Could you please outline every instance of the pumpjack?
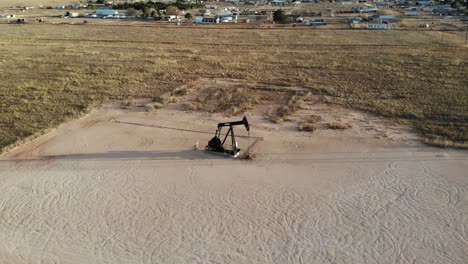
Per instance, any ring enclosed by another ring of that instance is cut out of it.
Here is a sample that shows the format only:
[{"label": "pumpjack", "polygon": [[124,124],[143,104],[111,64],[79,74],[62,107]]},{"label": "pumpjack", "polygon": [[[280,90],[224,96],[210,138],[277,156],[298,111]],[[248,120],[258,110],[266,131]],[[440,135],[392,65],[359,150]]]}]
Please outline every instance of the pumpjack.
[{"label": "pumpjack", "polygon": [[[235,158],[239,155],[240,151],[238,147],[234,132],[234,126],[244,125],[246,129],[250,134],[249,128],[250,130],[249,124],[245,115],[241,121],[236,121],[230,122],[218,123],[216,132],[214,137],[209,141],[207,146],[206,146],[205,150],[208,151],[229,156]],[[223,127],[229,127],[229,128],[223,140],[221,140],[221,131]],[[231,135],[231,146],[225,145],[226,140]]]}]

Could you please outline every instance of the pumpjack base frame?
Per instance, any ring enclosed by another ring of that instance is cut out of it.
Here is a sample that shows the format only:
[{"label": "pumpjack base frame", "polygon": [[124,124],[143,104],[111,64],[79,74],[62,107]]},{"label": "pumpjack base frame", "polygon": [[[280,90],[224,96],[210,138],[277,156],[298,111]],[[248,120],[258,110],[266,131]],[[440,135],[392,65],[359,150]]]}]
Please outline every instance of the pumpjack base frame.
[{"label": "pumpjack base frame", "polygon": [[205,151],[206,152],[208,153],[217,155],[225,157],[229,157],[235,159],[239,157],[240,153],[240,151],[236,152],[238,153],[232,154],[228,152],[220,152],[214,151],[208,148],[206,148]]}]

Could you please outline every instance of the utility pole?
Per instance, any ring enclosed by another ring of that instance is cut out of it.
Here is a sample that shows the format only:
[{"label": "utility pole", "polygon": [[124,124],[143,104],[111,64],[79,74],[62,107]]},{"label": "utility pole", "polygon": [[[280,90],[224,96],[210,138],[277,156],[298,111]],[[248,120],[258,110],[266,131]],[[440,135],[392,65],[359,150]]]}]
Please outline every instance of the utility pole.
[{"label": "utility pole", "polygon": [[465,45],[467,45],[468,37],[468,26],[466,29],[465,43]]}]

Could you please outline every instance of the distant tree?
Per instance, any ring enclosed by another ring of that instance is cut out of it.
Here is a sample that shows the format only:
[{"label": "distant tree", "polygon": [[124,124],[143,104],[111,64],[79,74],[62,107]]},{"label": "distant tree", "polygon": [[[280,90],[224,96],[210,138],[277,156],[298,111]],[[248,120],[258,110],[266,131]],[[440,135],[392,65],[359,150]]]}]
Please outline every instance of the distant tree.
[{"label": "distant tree", "polygon": [[179,7],[178,9],[176,6],[169,6],[166,10],[166,14],[169,15],[179,15],[180,13]]},{"label": "distant tree", "polygon": [[158,13],[154,8],[151,12],[151,17],[155,17],[158,16]]},{"label": "distant tree", "polygon": [[276,22],[287,22],[288,20],[288,15],[286,15],[282,9],[279,9],[273,12],[273,20]]},{"label": "distant tree", "polygon": [[189,20],[193,18],[191,17],[193,17],[191,13],[186,13],[184,17]]},{"label": "distant tree", "polygon": [[128,8],[127,11],[127,15],[130,16],[135,16],[139,13],[138,12],[136,9],[132,8]]},{"label": "distant tree", "polygon": [[451,7],[458,9],[458,8],[462,7],[462,3],[459,2],[459,1],[455,1],[451,3]]},{"label": "distant tree", "polygon": [[149,8],[145,6],[142,11],[143,12],[142,16],[144,17],[148,17],[149,15],[149,11],[148,13],[149,9]]}]

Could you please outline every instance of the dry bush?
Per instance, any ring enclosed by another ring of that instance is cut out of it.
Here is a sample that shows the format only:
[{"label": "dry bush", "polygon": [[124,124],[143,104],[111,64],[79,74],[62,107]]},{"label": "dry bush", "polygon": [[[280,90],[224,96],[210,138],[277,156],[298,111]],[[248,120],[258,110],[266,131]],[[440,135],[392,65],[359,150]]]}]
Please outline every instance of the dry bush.
[{"label": "dry bush", "polygon": [[184,86],[178,87],[172,92],[173,95],[180,96],[186,95],[191,93],[192,91],[193,93],[193,89],[187,85],[188,86]]},{"label": "dry bush", "polygon": [[191,102],[184,104],[182,108],[184,109],[182,110],[189,111],[199,111],[203,109],[203,105],[199,102]]},{"label": "dry bush", "polygon": [[300,123],[299,126],[299,130],[302,131],[312,132],[316,130],[317,130],[317,126],[315,124],[311,123]]},{"label": "dry bush", "polygon": [[239,157],[239,159],[244,160],[250,160],[250,161],[254,160],[258,158],[258,154],[255,152],[253,151],[249,151],[245,153]]},{"label": "dry bush", "polygon": [[[468,141],[468,103],[466,70],[468,58],[464,45],[465,35],[462,31],[445,32],[441,37],[440,31],[358,31],[328,30],[313,31],[293,30],[228,30],[213,28],[206,35],[206,29],[162,27],[116,26],[119,32],[103,31],[101,26],[59,25],[24,26],[19,32],[18,27],[4,24],[0,30],[6,45],[0,45],[1,78],[0,85],[0,131],[0,149],[77,117],[91,107],[110,100],[156,97],[199,78],[237,78],[253,83],[263,82],[266,86],[303,87],[333,103],[345,105],[395,119],[404,120],[413,125],[423,137],[449,140],[462,145]],[[238,102],[232,107],[216,102],[216,107],[209,106],[210,110],[223,109],[230,112],[240,111]],[[205,34],[206,43],[215,45],[200,45],[200,34]],[[438,47],[442,36],[449,47]],[[207,98],[200,103],[212,105],[215,100]],[[253,100],[240,108],[247,108],[257,103]],[[281,109],[281,114],[291,114],[290,109]],[[160,98],[165,103],[173,101],[170,97]],[[275,112],[271,115],[280,121],[287,117],[277,117]],[[239,43],[232,43],[232,39],[242,39]],[[273,95],[277,95],[276,91],[269,91]],[[364,46],[367,52],[360,52]]]},{"label": "dry bush", "polygon": [[127,99],[129,100],[124,100],[122,103],[122,108],[125,109],[131,109],[135,107],[136,105],[135,101],[132,99]]},{"label": "dry bush", "polygon": [[177,102],[177,98],[173,96],[171,92],[168,92],[164,93],[154,99],[155,101],[160,103],[164,105]]},{"label": "dry bush", "polygon": [[311,115],[307,118],[306,122],[315,124],[321,121],[322,119],[322,117],[320,116],[315,115]]},{"label": "dry bush", "polygon": [[272,122],[277,123],[282,123],[286,118],[288,116],[299,110],[301,105],[311,94],[307,93],[300,92],[296,94],[292,96],[291,96],[286,105],[280,106],[280,107],[275,110],[277,111],[267,113],[267,116]]},{"label": "dry bush", "polygon": [[468,142],[459,142],[444,138],[437,137],[435,138],[423,138],[422,140],[425,144],[436,147],[451,148],[457,148],[464,149],[468,148]]},{"label": "dry bush", "polygon": [[145,111],[149,112],[153,112],[158,109],[162,107],[162,105],[163,104],[155,102],[157,103],[149,103],[144,105]]},{"label": "dry bush", "polygon": [[194,102],[185,105],[185,108],[189,110],[201,110],[211,112],[223,112],[227,114],[234,115],[240,114],[245,112],[245,111],[253,108],[253,106],[259,102],[259,97],[256,92],[248,88],[236,88],[232,89],[220,88],[215,88],[210,90],[205,94],[201,96]]},{"label": "dry bush", "polygon": [[331,129],[338,130],[343,130],[348,129],[352,127],[351,124],[347,123],[339,122],[331,122],[333,123],[328,123],[328,127]]},{"label": "dry bush", "polygon": [[266,115],[270,121],[274,122],[272,123],[280,124],[284,122],[286,120],[282,117],[281,117],[275,113],[274,112],[270,112],[266,114]]},{"label": "dry bush", "polygon": [[299,130],[301,131],[305,131],[312,132],[318,129],[317,125],[316,124],[323,119],[319,116],[314,115],[310,115],[307,119],[306,121],[300,123],[299,126]]}]

